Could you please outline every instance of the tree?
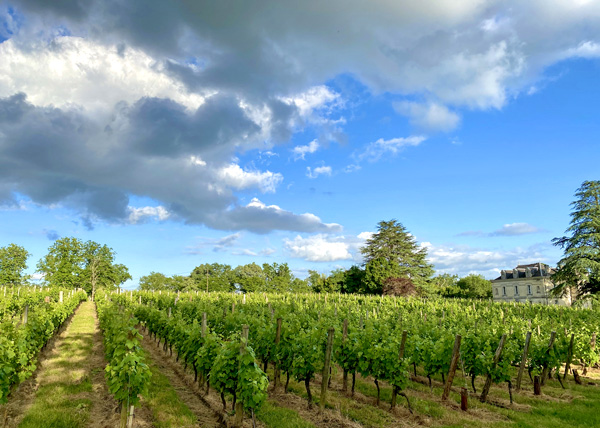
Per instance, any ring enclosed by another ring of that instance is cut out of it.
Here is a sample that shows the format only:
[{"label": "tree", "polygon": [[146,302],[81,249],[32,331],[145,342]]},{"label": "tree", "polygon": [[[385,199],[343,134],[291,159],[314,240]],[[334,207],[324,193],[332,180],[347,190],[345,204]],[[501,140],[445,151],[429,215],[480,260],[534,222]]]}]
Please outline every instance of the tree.
[{"label": "tree", "polygon": [[90,240],[83,244],[82,251],[84,267],[81,274],[82,286],[88,293],[91,293],[91,300],[94,301],[96,290],[101,287],[111,289],[122,284],[127,280],[131,278],[127,267],[121,264],[114,264],[114,259],[116,254],[112,249],[105,245]]},{"label": "tree", "polygon": [[152,272],[148,275],[142,276],[139,281],[139,285],[141,290],[150,290],[148,291],[154,290],[158,291],[159,290],[164,290],[168,289],[167,285],[168,279],[164,274],[156,272]]},{"label": "tree", "polygon": [[190,276],[194,282],[196,287],[201,290],[216,291],[233,291],[235,288],[234,276],[230,265],[216,263],[210,264],[206,263],[195,267]]},{"label": "tree", "polygon": [[343,286],[341,291],[344,293],[359,293],[363,284],[365,276],[365,271],[358,266],[352,265],[345,273],[345,278]]},{"label": "tree", "polygon": [[66,237],[55,241],[49,249],[48,254],[37,263],[37,271],[43,273],[45,281],[51,286],[60,286],[68,288],[82,288],[94,298],[96,289],[100,287],[111,288],[121,284],[131,277],[126,266],[119,264],[114,264],[115,253],[111,248],[93,241],[88,241],[84,243],[79,239],[71,237]]},{"label": "tree", "polygon": [[238,285],[241,291],[246,292],[255,292],[264,291],[266,282],[266,276],[261,267],[257,263],[253,263],[235,267],[233,271],[234,282]]},{"label": "tree", "polygon": [[83,249],[84,245],[82,241],[76,238],[65,237],[55,241],[49,248],[48,254],[41,259],[37,265],[37,271],[44,274],[44,280],[51,286],[60,286],[73,289],[81,286],[81,278],[83,271],[84,256]]},{"label": "tree", "polygon": [[409,278],[388,277],[384,282],[382,293],[384,295],[388,295],[408,297],[417,295],[417,289]]},{"label": "tree", "polygon": [[443,273],[434,277],[430,280],[429,284],[426,288],[426,293],[432,295],[449,296],[453,295],[458,292],[458,288],[457,284],[460,279],[458,275],[452,275],[447,273]]},{"label": "tree", "polygon": [[459,295],[455,297],[472,298],[476,298],[487,299],[492,298],[492,286],[490,281],[486,279],[481,275],[474,274],[470,274],[457,281],[456,286],[459,291]]},{"label": "tree", "polygon": [[[366,267],[366,287],[369,292],[380,291],[386,278],[393,277],[403,277],[408,278],[419,288],[426,287],[428,279],[433,275],[433,266],[426,261],[427,252],[425,248],[419,246],[413,236],[396,219],[378,222],[377,231],[371,238],[366,241],[366,246],[361,248]],[[390,272],[385,272],[386,267]]]},{"label": "tree", "polygon": [[266,278],[266,287],[265,291],[272,292],[284,292],[293,291],[299,284],[293,284],[294,280],[294,277],[287,263],[279,264],[275,262],[271,265],[265,262],[262,267]]},{"label": "tree", "polygon": [[577,199],[571,203],[572,208],[570,225],[566,230],[567,236],[553,239],[553,244],[565,250],[563,257],[558,263],[558,269],[552,277],[555,287],[552,294],[562,296],[574,289],[581,294],[589,293],[596,294],[600,292],[600,181],[585,181],[577,191],[575,195]]},{"label": "tree", "polygon": [[23,272],[27,267],[27,259],[30,255],[26,249],[13,243],[12,243],[5,247],[0,247],[0,284],[5,285],[19,285],[27,280],[28,276],[23,274]]}]

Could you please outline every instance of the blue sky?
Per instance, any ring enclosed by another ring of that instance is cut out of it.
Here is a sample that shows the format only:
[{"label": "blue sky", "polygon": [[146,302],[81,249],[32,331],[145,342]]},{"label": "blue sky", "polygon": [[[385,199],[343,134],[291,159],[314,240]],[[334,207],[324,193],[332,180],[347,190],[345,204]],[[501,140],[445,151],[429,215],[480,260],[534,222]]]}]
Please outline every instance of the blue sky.
[{"label": "blue sky", "polygon": [[310,269],[324,272],[361,263],[359,249],[380,220],[398,219],[425,248],[437,271],[460,274],[481,273],[489,279],[519,263],[557,263],[562,253],[549,242],[567,229],[573,194],[583,181],[598,179],[599,133],[600,5],[596,2],[456,2],[373,4],[339,2],[290,4],[265,2],[260,8],[236,1],[228,8],[212,2],[93,1],[84,10],[76,2],[0,1],[0,247],[14,242],[28,249],[30,272],[56,238],[68,236],[109,244],[134,277],[128,288],[147,273],[187,274],[200,263],[287,263],[300,278]]}]

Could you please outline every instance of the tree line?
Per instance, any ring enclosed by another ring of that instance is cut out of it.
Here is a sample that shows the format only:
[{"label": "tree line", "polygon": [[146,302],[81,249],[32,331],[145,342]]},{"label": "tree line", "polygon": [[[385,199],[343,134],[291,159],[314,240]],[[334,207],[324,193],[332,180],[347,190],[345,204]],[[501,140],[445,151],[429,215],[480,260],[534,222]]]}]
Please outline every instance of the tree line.
[{"label": "tree line", "polygon": [[361,266],[355,265],[347,269],[337,269],[327,275],[309,269],[307,279],[301,279],[294,276],[287,263],[260,264],[252,263],[235,267],[225,264],[215,263],[198,265],[188,276],[176,275],[168,277],[161,273],[153,272],[140,279],[140,289],[146,290],[199,291],[278,292],[316,292],[321,293],[332,292],[366,294],[407,295],[438,295],[446,297],[481,298],[491,298],[491,283],[480,275],[471,274],[463,278],[453,275],[444,274],[434,277],[434,268],[426,259],[426,249],[418,245],[412,235],[396,220],[379,222],[377,232],[369,239],[361,250],[365,263]]},{"label": "tree line", "polygon": [[[100,287],[110,289],[116,288],[132,277],[124,264],[115,263],[116,252],[106,245],[95,242],[90,240],[86,242],[74,237],[66,237],[56,240],[49,248],[47,254],[38,261],[36,272],[41,273],[44,285],[71,288],[83,288],[93,299],[96,290]],[[26,249],[14,243],[0,249],[0,285],[25,285],[32,279],[30,275],[25,274],[27,267],[27,260],[31,255]]]}]

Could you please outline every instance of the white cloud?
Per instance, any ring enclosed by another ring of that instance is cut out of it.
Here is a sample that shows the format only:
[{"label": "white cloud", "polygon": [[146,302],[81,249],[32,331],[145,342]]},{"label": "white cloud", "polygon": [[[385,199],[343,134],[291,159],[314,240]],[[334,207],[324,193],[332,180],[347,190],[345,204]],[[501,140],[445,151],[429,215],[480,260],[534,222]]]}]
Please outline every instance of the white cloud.
[{"label": "white cloud", "polygon": [[385,140],[381,138],[376,141],[369,144],[364,151],[357,156],[358,160],[367,160],[371,162],[376,162],[383,156],[387,154],[395,155],[407,147],[412,147],[420,145],[427,138],[423,136],[411,136],[404,138],[402,137]]},{"label": "white cloud", "polygon": [[239,206],[233,207],[223,213],[219,213],[210,219],[210,223],[216,227],[221,229],[221,223],[231,229],[244,229],[252,231],[256,233],[266,233],[272,230],[302,231],[310,233],[315,232],[341,232],[342,226],[336,223],[323,223],[319,217],[311,213],[296,214],[285,210],[276,205],[267,205],[255,197],[245,206]]},{"label": "white cloud", "polygon": [[444,105],[433,102],[425,103],[426,104],[406,101],[392,103],[397,113],[408,117],[411,123],[420,128],[427,130],[448,132],[453,130],[460,124],[460,116],[450,110]]},{"label": "white cloud", "polygon": [[499,271],[503,269],[511,269],[519,264],[540,262],[551,263],[550,254],[553,248],[550,243],[538,244],[524,248],[518,247],[507,249],[490,249],[460,245],[435,245],[424,241],[421,245],[427,249],[428,259],[434,265],[437,272],[455,274],[462,276],[472,273],[481,274],[490,279],[494,279],[499,275]]},{"label": "white cloud", "polygon": [[276,191],[276,187],[280,184],[284,177],[279,173],[275,173],[268,171],[263,172],[253,171],[249,172],[243,170],[238,164],[231,164],[219,170],[218,175],[222,182],[224,184],[239,190],[251,188],[258,188],[264,193],[270,192],[273,193]]},{"label": "white cloud", "polygon": [[501,228],[495,231],[490,234],[492,236],[512,236],[528,234],[543,232],[544,230],[535,226],[531,225],[527,223],[513,223],[511,224],[506,224]]},{"label": "white cloud", "polygon": [[352,256],[349,251],[347,243],[339,241],[331,241],[329,237],[321,234],[303,238],[297,235],[293,240],[285,239],[283,244],[292,257],[299,258],[314,262],[328,262],[340,260],[351,260]]},{"label": "white cloud", "polygon": [[363,259],[359,249],[364,245],[365,241],[374,234],[371,232],[363,232],[356,236],[337,235],[327,234],[317,234],[305,238],[299,235],[292,239],[284,239],[284,247],[292,257],[300,258],[308,261],[319,262],[328,262],[340,260],[351,260],[356,263],[360,263]]},{"label": "white cloud", "polygon": [[70,36],[55,37],[50,41],[40,40],[26,44],[16,42],[10,39],[0,44],[0,97],[7,97],[19,92],[25,92],[30,102],[37,106],[64,106],[77,105],[94,112],[111,110],[117,103],[124,101],[132,103],[143,97],[154,97],[169,98],[193,110],[204,102],[204,95],[188,91],[181,82],[168,75],[163,65],[154,58],[141,50],[129,47],[121,51],[117,46],[98,43],[88,39]]},{"label": "white cloud", "polygon": [[332,168],[329,166],[322,166],[312,169],[309,167],[307,167],[307,177],[314,179],[321,175],[331,176],[332,174]]},{"label": "white cloud", "polygon": [[318,85],[310,88],[306,91],[295,95],[291,97],[283,97],[282,100],[289,104],[294,104],[298,109],[301,116],[307,118],[311,116],[315,110],[334,105],[340,101],[340,95],[324,85]]},{"label": "white cloud", "polygon": [[307,153],[314,153],[318,150],[319,146],[319,144],[317,140],[312,140],[308,145],[298,146],[294,147],[292,151],[293,151],[295,160],[301,159],[304,160]]},{"label": "white cloud", "polygon": [[129,209],[128,223],[132,224],[136,224],[144,222],[149,220],[150,218],[154,218],[159,221],[164,221],[170,218],[171,214],[166,208],[162,206],[158,206],[134,207],[131,206],[127,208]]},{"label": "white cloud", "polygon": [[374,232],[370,232],[366,231],[367,232],[361,232],[357,237],[361,240],[366,241],[372,238],[374,234]]}]

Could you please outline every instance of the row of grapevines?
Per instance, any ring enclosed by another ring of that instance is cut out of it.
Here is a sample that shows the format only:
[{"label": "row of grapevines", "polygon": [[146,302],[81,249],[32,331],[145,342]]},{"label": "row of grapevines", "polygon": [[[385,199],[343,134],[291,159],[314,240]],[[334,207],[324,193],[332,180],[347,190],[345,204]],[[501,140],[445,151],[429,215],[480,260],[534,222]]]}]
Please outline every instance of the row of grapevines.
[{"label": "row of grapevines", "polygon": [[0,403],[5,402],[12,386],[21,382],[32,374],[36,367],[38,353],[47,342],[73,312],[80,302],[86,298],[86,292],[79,291],[64,299],[63,303],[53,302],[35,305],[28,312],[27,323],[17,322],[7,318],[0,321]]},{"label": "row of grapevines", "polygon": [[224,409],[226,405],[226,398],[232,398],[233,406],[237,403],[241,403],[244,410],[254,412],[265,402],[268,379],[257,363],[254,351],[240,335],[240,330],[232,332],[226,336],[221,336],[207,326],[202,327],[197,319],[190,323],[186,322],[179,313],[173,313],[170,317],[167,311],[144,305],[133,305],[127,297],[121,296],[115,299],[123,304],[135,308],[135,315],[158,341],[163,341],[163,349],[172,351],[173,345],[177,351],[177,359],[181,358],[185,364],[193,367],[197,379],[206,384],[207,390],[211,385],[220,393]]},{"label": "row of grapevines", "polygon": [[130,406],[138,406],[141,395],[146,394],[151,374],[149,367],[145,360],[140,342],[141,336],[136,327],[138,322],[131,312],[123,308],[111,300],[109,296],[96,293],[96,303],[100,326],[103,332],[105,351],[108,363],[105,369],[105,374],[110,391],[118,402],[122,404],[122,420],[127,417]]}]

